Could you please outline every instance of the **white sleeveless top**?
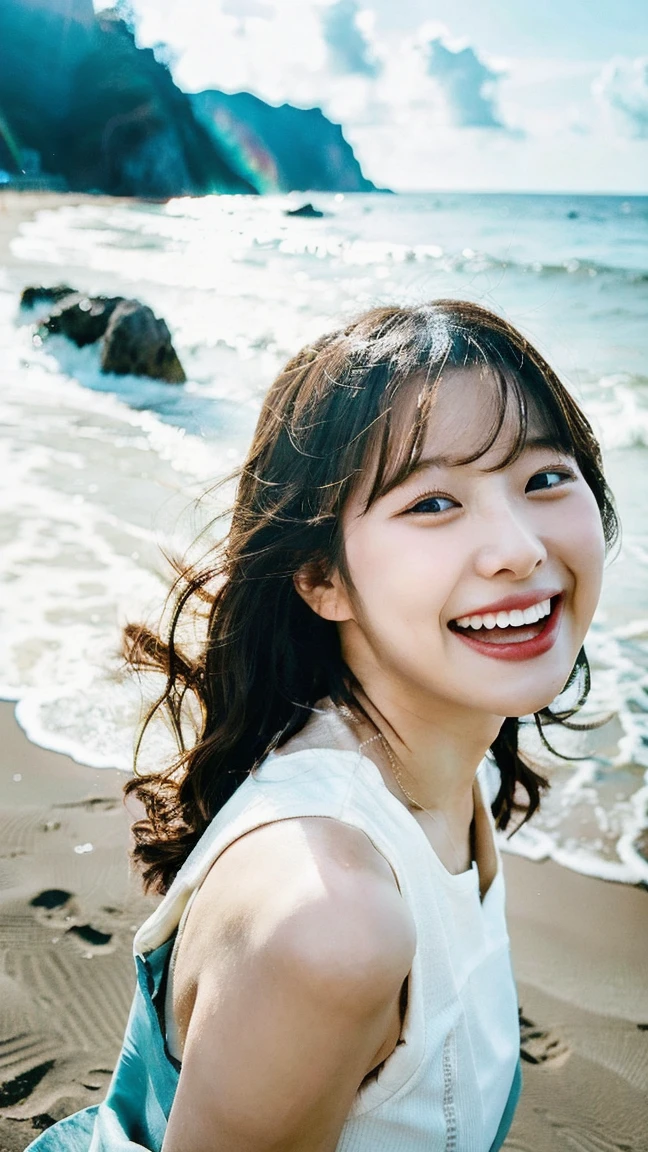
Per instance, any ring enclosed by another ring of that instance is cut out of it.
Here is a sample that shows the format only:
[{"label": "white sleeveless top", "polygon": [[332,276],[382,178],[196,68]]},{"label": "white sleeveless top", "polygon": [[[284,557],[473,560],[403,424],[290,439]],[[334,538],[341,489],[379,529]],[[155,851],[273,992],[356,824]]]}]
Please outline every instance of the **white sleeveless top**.
[{"label": "white sleeveless top", "polygon": [[[173,967],[177,946],[192,899],[217,857],[238,838],[256,827],[291,817],[323,816],[335,818],[364,832],[390,864],[415,923],[417,944],[408,983],[408,1000],[400,1041],[375,1078],[361,1085],[340,1136],[336,1152],[489,1152],[509,1095],[519,1057],[518,1003],[511,967],[501,860],[496,843],[498,870],[482,902],[476,861],[470,870],[453,876],[442,864],[415,818],[387,787],[377,766],[361,752],[330,702],[318,701],[319,715],[283,747],[297,750],[269,755],[219,811],[180,870],[164,899],[134,937],[134,953],[144,954],[158,947],[178,929],[168,978],[165,1014],[169,1051],[178,1056],[172,1008]],[[494,826],[482,780],[480,785],[492,833]],[[329,746],[307,746],[324,738]]]}]

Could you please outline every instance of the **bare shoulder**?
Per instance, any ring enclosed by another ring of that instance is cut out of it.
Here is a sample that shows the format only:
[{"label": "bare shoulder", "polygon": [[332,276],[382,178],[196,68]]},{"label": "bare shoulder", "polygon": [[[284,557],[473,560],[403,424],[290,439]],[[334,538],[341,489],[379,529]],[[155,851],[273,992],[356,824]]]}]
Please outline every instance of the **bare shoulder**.
[{"label": "bare shoulder", "polygon": [[183,1048],[180,1080],[165,1139],[163,1152],[270,1152],[280,1146],[284,1152],[333,1152],[355,1094],[366,1073],[393,1049],[398,1033],[393,1035],[400,990],[410,968],[416,945],[414,924],[389,865],[362,832],[329,818],[281,820],[246,834],[229,847],[213,865],[192,906],[178,953],[174,983],[174,1011]]},{"label": "bare shoulder", "polygon": [[[186,926],[186,943],[193,941],[199,952],[201,940],[209,944],[208,953],[212,956],[215,939],[226,937],[229,946],[254,947],[255,941],[282,948],[298,947],[304,961],[311,947],[314,960],[322,964],[341,958],[345,943],[349,961],[357,955],[360,968],[369,958],[368,953],[375,947],[386,961],[411,960],[415,946],[415,931],[411,914],[401,896],[391,866],[362,831],[339,820],[321,817],[284,819],[260,827],[236,840],[215,862],[197,894]],[[350,935],[330,936],[326,930],[349,928]]]},{"label": "bare shoulder", "polygon": [[369,1001],[394,995],[409,971],[417,942],[412,915],[401,895],[390,865],[362,831],[332,818],[310,817],[281,820],[258,828],[237,840],[216,860],[193,902],[177,959],[178,1023],[181,1037],[198,982],[220,981],[222,965],[235,956],[254,965],[280,965],[292,979],[315,982],[320,995],[350,997],[360,1010],[365,993]]}]

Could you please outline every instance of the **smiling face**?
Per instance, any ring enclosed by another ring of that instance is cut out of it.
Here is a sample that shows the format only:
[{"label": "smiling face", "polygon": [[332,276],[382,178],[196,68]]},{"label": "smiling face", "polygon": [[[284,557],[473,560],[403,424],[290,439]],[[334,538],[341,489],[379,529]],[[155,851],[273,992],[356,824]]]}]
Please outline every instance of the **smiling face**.
[{"label": "smiling face", "polygon": [[553,446],[537,410],[530,404],[526,444],[516,461],[500,466],[516,437],[519,416],[509,403],[499,435],[487,452],[471,463],[455,463],[478,451],[494,415],[494,388],[477,369],[446,371],[437,391],[420,460],[431,462],[363,510],[370,478],[349,499],[341,515],[350,587],[336,571],[314,607],[322,615],[338,622],[343,656],[371,697],[373,685],[424,716],[438,713],[438,708],[476,710],[500,717],[526,715],[548,705],[563,688],[581,647],[599,598],[605,549],[599,506],[573,458]]}]

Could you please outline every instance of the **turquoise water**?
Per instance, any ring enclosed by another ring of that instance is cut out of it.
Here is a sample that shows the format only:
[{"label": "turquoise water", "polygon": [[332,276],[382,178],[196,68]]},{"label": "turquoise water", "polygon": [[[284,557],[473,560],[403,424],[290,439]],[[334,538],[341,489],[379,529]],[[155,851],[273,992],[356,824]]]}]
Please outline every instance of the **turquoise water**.
[{"label": "turquoise water", "polygon": [[[624,526],[623,552],[608,572],[603,600],[588,641],[595,672],[592,704],[613,711],[615,719],[592,740],[578,737],[578,751],[590,759],[553,769],[555,788],[542,816],[509,846],[530,856],[550,855],[572,867],[626,881],[648,880],[648,866],[638,850],[646,820],[648,752],[648,535],[645,506],[648,417],[648,198],[444,194],[312,196],[326,216],[317,220],[287,218],[283,211],[299,199],[224,197],[156,204],[74,204],[59,197],[21,227],[0,280],[0,403],[3,419],[1,496],[6,540],[0,571],[8,594],[2,628],[2,694],[20,701],[18,716],[32,738],[93,763],[128,767],[140,703],[136,687],[122,680],[116,655],[120,623],[143,612],[154,619],[167,587],[159,544],[185,546],[207,517],[207,506],[192,510],[191,502],[216,475],[235,466],[246,449],[265,391],[282,362],[302,344],[372,304],[450,296],[474,299],[506,315],[533,340],[574,391],[602,437],[608,474],[617,495]],[[167,319],[189,380],[182,388],[99,375],[96,350],[75,350],[56,338],[41,346],[33,343],[33,316],[17,316],[17,295],[26,283],[62,281],[88,291],[138,296]]]}]

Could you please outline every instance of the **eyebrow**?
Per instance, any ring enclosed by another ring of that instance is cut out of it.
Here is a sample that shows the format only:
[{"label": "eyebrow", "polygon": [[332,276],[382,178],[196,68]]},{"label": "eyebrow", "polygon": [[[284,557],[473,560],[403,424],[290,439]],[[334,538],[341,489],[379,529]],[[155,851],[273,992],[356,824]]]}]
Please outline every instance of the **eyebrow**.
[{"label": "eyebrow", "polygon": [[[448,468],[461,466],[453,457],[445,455],[422,457],[412,468],[402,482],[404,484],[423,471],[433,468]],[[526,451],[535,449],[566,450],[557,443],[556,438],[546,435],[536,435],[527,438],[522,449],[521,454]]]}]

